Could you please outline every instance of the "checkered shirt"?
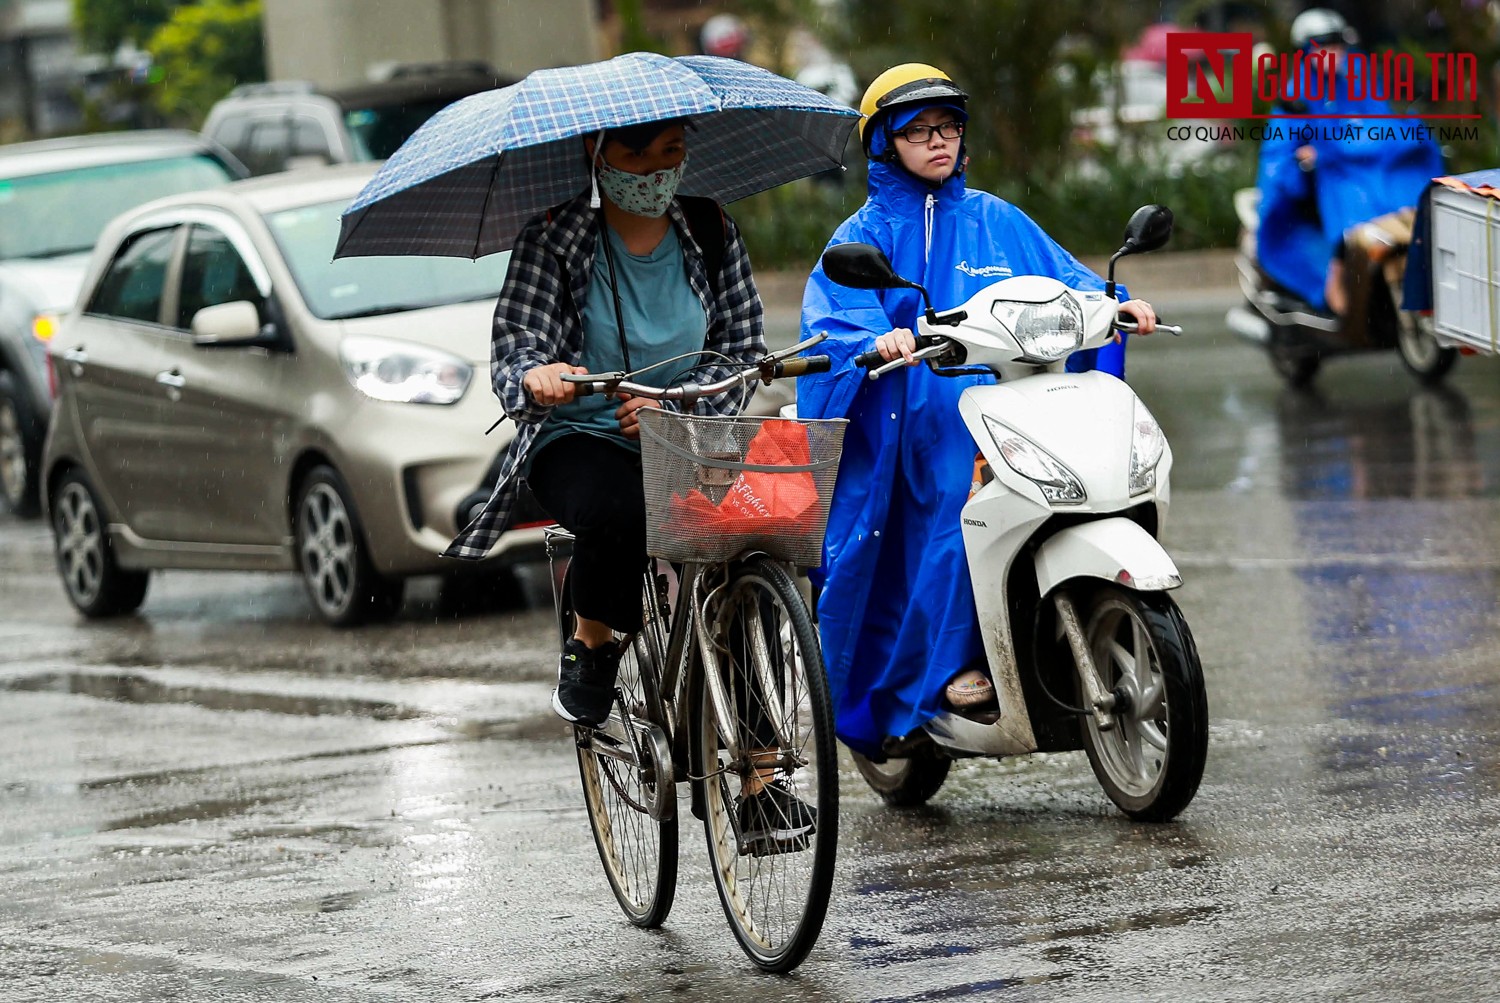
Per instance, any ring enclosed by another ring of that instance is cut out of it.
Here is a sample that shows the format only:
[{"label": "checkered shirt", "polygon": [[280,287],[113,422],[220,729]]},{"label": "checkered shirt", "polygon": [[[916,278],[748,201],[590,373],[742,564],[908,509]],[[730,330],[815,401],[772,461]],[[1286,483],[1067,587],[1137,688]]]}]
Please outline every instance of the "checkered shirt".
[{"label": "checkered shirt", "polygon": [[[498,483],[481,512],[456,537],[443,556],[472,560],[485,558],[504,532],[517,494],[522,464],[550,407],[536,404],[522,387],[525,375],[535,367],[556,362],[580,365],[584,342],[582,311],[591,277],[599,226],[599,213],[589,208],[587,194],[569,201],[548,219],[546,213],[531,220],[517,238],[494,317],[491,370],[493,388],[506,415],[517,422],[518,432],[505,451]],[[718,298],[711,291],[702,254],[693,239],[679,205],[674,200],[668,213],[681,238],[691,287],[701,300],[709,321],[704,350],[721,353],[743,366],[766,354],[762,304],[754,284],[749,259],[736,225],[725,215],[726,240]],[[730,414],[740,402],[739,390],[697,401],[696,414]],[[727,363],[700,368],[694,379],[710,383],[728,376],[734,367]]]}]

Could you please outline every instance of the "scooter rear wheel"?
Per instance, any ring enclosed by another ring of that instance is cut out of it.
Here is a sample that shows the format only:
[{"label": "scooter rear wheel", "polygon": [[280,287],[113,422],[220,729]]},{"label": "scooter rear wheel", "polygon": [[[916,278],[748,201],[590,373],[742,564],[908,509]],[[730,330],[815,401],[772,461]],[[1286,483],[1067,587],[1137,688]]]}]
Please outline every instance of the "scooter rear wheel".
[{"label": "scooter rear wheel", "polygon": [[890,757],[884,763],[877,763],[857,753],[850,752],[854,763],[870,787],[888,804],[895,807],[915,807],[924,804],[938,792],[950,771],[952,760],[939,754],[930,742],[913,750],[908,757],[901,758]]},{"label": "scooter rear wheel", "polygon": [[1208,732],[1207,700],[1201,664],[1191,633],[1175,602],[1168,595],[1102,587],[1089,596],[1086,609],[1080,609],[1089,650],[1105,687],[1125,696],[1111,729],[1102,732],[1092,714],[1084,719],[1084,745],[1095,775],[1113,803],[1136,820],[1158,822],[1171,820],[1189,804],[1199,787],[1206,759]]},{"label": "scooter rear wheel", "polygon": [[1440,383],[1455,363],[1458,353],[1456,349],[1441,346],[1434,337],[1432,317],[1398,310],[1396,347],[1404,367],[1423,385],[1434,385]]},{"label": "scooter rear wheel", "polygon": [[1303,389],[1310,385],[1321,368],[1321,357],[1315,354],[1298,352],[1273,344],[1268,353],[1273,369],[1292,389]]}]

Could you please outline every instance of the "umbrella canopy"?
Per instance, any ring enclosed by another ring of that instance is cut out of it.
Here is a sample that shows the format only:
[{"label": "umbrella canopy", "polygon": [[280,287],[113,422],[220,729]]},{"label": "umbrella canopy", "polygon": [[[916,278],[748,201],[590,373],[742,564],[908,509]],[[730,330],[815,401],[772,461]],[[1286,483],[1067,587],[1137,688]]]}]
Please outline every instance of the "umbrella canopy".
[{"label": "umbrella canopy", "polygon": [[667,57],[651,53],[629,53],[604,62],[533,72],[517,84],[461,99],[422,125],[381,168],[346,210],[335,257],[408,254],[478,257],[507,249],[532,216],[589,188],[589,165],[579,138],[599,130],[680,117],[688,119],[688,162],[680,194],[710,197],[724,203],[840,165],[847,138],[859,113],[813,90],[748,63],[712,56]]}]

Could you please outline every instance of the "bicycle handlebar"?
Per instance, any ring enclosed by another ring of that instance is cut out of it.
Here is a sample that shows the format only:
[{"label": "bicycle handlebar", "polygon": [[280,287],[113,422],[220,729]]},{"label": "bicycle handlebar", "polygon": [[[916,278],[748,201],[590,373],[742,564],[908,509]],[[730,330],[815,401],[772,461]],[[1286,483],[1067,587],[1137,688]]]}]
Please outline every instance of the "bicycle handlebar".
[{"label": "bicycle handlebar", "polygon": [[774,380],[830,371],[831,359],[825,355],[788,358],[824,340],[828,335],[821,334],[782,351],[768,355],[756,362],[738,369],[731,375],[712,383],[688,383],[666,388],[649,386],[627,380],[628,373],[586,374],[563,374],[559,379],[575,387],[575,397],[597,394],[620,393],[663,401],[678,401],[716,395],[754,379],[769,383]]}]

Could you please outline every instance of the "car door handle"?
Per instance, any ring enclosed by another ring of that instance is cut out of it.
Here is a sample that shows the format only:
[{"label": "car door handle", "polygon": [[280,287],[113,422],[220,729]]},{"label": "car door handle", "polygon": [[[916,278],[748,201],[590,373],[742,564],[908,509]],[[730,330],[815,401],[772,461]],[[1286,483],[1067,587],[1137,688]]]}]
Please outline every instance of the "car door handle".
[{"label": "car door handle", "polygon": [[157,374],[155,379],[158,384],[174,389],[180,389],[184,387],[186,383],[185,377],[174,371],[166,371]]},{"label": "car door handle", "polygon": [[67,369],[73,378],[77,379],[83,377],[84,367],[88,360],[88,353],[80,346],[66,350],[61,357],[67,365]]}]

